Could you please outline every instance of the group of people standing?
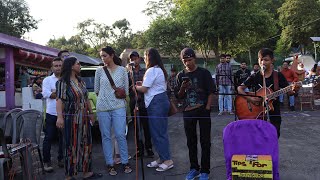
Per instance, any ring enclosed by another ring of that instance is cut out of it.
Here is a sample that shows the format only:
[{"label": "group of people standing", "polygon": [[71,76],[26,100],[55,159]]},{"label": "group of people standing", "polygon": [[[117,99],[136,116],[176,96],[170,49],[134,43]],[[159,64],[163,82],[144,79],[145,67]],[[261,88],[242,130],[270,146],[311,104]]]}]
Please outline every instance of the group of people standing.
[{"label": "group of people standing", "polygon": [[[139,118],[144,134],[144,143],[141,137],[135,136],[138,145],[135,157],[147,156],[154,157],[153,147],[159,158],[146,164],[148,168],[154,168],[159,172],[167,171],[175,166],[171,156],[168,132],[168,115],[170,103],[168,94],[172,94],[183,101],[183,110],[184,128],[187,140],[187,145],[189,152],[190,170],[187,174],[186,180],[191,180],[199,176],[201,180],[209,179],[210,167],[211,132],[211,119],[210,115],[214,89],[214,84],[210,73],[207,69],[197,66],[195,51],[190,48],[185,48],[181,51],[180,58],[184,66],[183,70],[177,73],[175,78],[168,76],[160,55],[156,49],[152,48],[146,50],[144,55],[145,69],[140,66],[141,58],[137,52],[131,52],[129,56],[131,62],[129,67],[130,71],[121,66],[121,62],[112,47],[108,46],[100,50],[100,56],[105,65],[96,69],[94,91],[97,95],[96,110],[101,133],[103,153],[109,175],[117,175],[118,171],[115,166],[112,138],[113,132],[118,145],[123,173],[132,173],[132,168],[128,161],[128,147],[125,133],[126,127],[126,95],[130,97],[130,109],[135,118]],[[83,179],[101,178],[102,174],[92,172],[92,147],[91,124],[93,120],[93,114],[85,84],[80,77],[81,66],[77,58],[69,56],[65,50],[52,62],[52,75],[44,79],[43,88],[43,95],[47,100],[45,135],[43,150],[45,167],[46,171],[52,171],[50,150],[52,140],[57,132],[59,136],[59,148],[58,165],[65,168],[66,179],[74,179],[78,172],[83,172]],[[273,70],[272,65],[274,61],[273,52],[269,49],[261,49],[259,53],[259,66],[265,66],[265,73],[267,85],[273,88]],[[228,58],[221,56],[217,71],[223,74],[222,78],[217,77],[220,92],[229,93],[231,87],[228,77],[229,69]],[[247,78],[240,76],[241,85],[238,89],[239,94],[244,94],[251,85],[257,86],[262,83],[262,75],[257,71],[251,75],[250,71],[242,71],[248,74]],[[278,101],[274,101],[275,108],[271,122],[277,129],[280,137],[281,116]],[[197,134],[197,125],[199,123],[201,152],[201,162],[198,161]],[[285,87],[289,84],[280,71],[278,75],[280,88]],[[232,113],[232,108],[223,105],[221,110],[227,109],[227,113]],[[262,101],[253,97],[247,97],[250,102]],[[168,81],[174,84],[174,88],[168,88]],[[246,63],[240,66],[245,70]]]},{"label": "group of people standing", "polygon": [[[105,65],[96,69],[94,90],[97,95],[96,109],[102,138],[102,145],[108,173],[113,176],[117,174],[113,157],[112,133],[114,133],[120,152],[120,160],[125,174],[133,171],[128,161],[128,149],[125,132],[126,124],[126,98],[118,96],[116,92],[122,90],[124,94],[130,96],[130,106],[133,114],[139,113],[140,122],[144,133],[145,143],[137,135],[138,150],[134,157],[140,157],[146,154],[149,158],[154,156],[153,146],[159,157],[146,165],[150,168],[154,168],[160,172],[168,170],[174,167],[170,151],[168,131],[168,115],[170,103],[167,91],[169,78],[159,53],[156,49],[152,48],[145,51],[144,58],[146,65],[146,70],[140,66],[141,59],[137,52],[131,52],[129,61],[133,62],[132,69],[129,73],[121,65],[121,61],[116,55],[112,47],[108,46],[100,50],[100,56]],[[101,178],[102,174],[92,172],[92,147],[91,124],[93,120],[92,108],[88,99],[88,92],[80,76],[81,66],[78,59],[69,55],[69,51],[61,51],[52,62],[52,75],[43,80],[43,96],[47,99],[46,120],[44,131],[45,135],[43,146],[43,151],[45,170],[49,172],[53,170],[50,151],[52,142],[56,135],[59,135],[58,167],[65,167],[65,179],[75,179],[79,171],[83,173],[83,179]],[[210,110],[212,101],[213,85],[209,71],[196,65],[196,59],[194,51],[190,48],[186,48],[181,51],[181,59],[185,69],[177,74],[175,81],[176,87],[169,90],[177,97],[184,100],[184,122],[191,167],[186,179],[192,179],[197,176],[207,180],[210,169],[210,141],[211,127]],[[196,127],[199,120],[200,128],[200,142],[202,149],[201,165],[199,165],[197,157],[197,138]]]}]

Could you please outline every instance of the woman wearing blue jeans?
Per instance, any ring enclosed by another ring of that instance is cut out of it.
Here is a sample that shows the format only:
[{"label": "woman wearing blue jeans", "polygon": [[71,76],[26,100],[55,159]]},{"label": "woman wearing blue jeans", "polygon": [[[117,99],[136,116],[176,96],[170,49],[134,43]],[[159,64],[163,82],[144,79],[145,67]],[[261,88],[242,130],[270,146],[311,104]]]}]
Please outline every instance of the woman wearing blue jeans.
[{"label": "woman wearing blue jeans", "polygon": [[137,81],[136,87],[137,91],[144,93],[145,103],[147,110],[149,118],[149,125],[151,137],[154,145],[159,156],[159,159],[153,161],[146,166],[152,168],[156,168],[156,171],[162,172],[172,168],[174,166],[171,157],[169,148],[168,127],[168,117],[169,107],[170,103],[166,92],[167,88],[167,73],[162,62],[160,55],[156,49],[150,48],[145,53],[145,59],[147,70],[145,74],[143,79],[143,83]]},{"label": "woman wearing blue jeans", "polygon": [[[96,106],[99,123],[99,127],[101,132],[103,150],[105,159],[108,169],[108,173],[111,175],[116,175],[117,172],[114,166],[112,141],[111,128],[113,128],[115,136],[119,146],[121,163],[123,165],[123,169],[125,173],[133,172],[128,162],[128,150],[126,138],[125,134],[126,126],[126,100],[116,98],[114,91],[103,67],[96,69],[95,80],[95,91],[97,95],[97,104]],[[125,89],[127,96],[129,92],[128,88],[128,76],[126,71],[124,67],[120,66],[121,62],[119,58],[115,54],[114,50],[109,46],[107,46],[100,51],[100,55],[112,78],[114,82],[116,87]]]}]

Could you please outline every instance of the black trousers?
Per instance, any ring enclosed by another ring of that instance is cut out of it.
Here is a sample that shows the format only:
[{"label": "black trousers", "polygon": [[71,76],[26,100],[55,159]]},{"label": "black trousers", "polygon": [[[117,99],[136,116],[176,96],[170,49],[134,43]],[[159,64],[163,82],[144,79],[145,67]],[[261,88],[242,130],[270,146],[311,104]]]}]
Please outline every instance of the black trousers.
[{"label": "black trousers", "polygon": [[279,140],[280,134],[280,129],[282,120],[281,119],[281,115],[275,115],[270,113],[270,123],[273,124],[277,131],[277,134]]},{"label": "black trousers", "polygon": [[58,136],[59,140],[58,159],[58,160],[62,160],[63,158],[63,138],[61,130],[59,130],[56,126],[57,116],[51,115],[47,113],[46,116],[46,121],[44,131],[45,135],[43,143],[43,157],[44,163],[52,162],[51,161],[51,152],[50,154],[51,149],[51,145],[54,139]]},{"label": "black trousers", "polygon": [[[191,111],[183,112],[184,122],[185,133],[187,138],[187,144],[189,151],[190,169],[195,169],[199,171],[199,169],[201,173],[210,173],[210,159],[211,137],[211,124],[210,111],[204,109],[206,108],[202,107]],[[197,154],[198,154],[197,147],[197,123],[199,122],[200,135],[201,153],[201,166],[199,166]]]},{"label": "black trousers", "polygon": [[[152,149],[151,137],[150,132],[149,125],[148,120],[149,122],[147,110],[144,106],[143,103],[139,103],[139,110],[137,119],[137,121],[139,117],[140,124],[140,126],[141,128],[142,126],[144,138],[145,141],[139,140],[140,139],[139,134],[139,130],[138,128],[139,126],[137,125],[136,141],[138,142],[138,151],[142,153],[145,150],[143,149],[149,150],[147,149]],[[133,122],[134,122],[134,114],[135,102],[134,98],[130,98],[130,104],[131,114]]]}]

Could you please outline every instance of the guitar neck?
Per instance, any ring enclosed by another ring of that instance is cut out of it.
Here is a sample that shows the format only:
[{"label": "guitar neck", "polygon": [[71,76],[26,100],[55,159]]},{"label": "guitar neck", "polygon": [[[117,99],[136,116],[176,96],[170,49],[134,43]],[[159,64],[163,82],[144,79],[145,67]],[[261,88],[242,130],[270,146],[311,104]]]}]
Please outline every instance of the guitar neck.
[{"label": "guitar neck", "polygon": [[[290,85],[284,88],[269,94],[267,96],[268,99],[274,99],[282,94],[286,93],[292,90],[292,88],[293,84]],[[296,82],[296,84],[301,85],[302,85],[302,82]]]}]

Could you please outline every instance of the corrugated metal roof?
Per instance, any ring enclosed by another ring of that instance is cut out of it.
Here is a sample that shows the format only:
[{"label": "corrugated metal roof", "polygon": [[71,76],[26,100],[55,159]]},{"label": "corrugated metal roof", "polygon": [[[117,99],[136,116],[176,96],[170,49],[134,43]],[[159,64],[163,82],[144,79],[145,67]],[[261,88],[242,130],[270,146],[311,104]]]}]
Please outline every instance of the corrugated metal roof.
[{"label": "corrugated metal roof", "polygon": [[95,58],[80,54],[72,52],[70,52],[70,55],[75,56],[80,62],[96,65],[98,65],[103,62],[101,61],[103,60]]},{"label": "corrugated metal roof", "polygon": [[320,41],[320,37],[309,37],[313,40],[311,41],[319,42]]}]

